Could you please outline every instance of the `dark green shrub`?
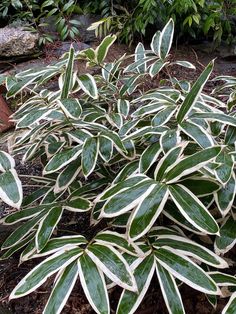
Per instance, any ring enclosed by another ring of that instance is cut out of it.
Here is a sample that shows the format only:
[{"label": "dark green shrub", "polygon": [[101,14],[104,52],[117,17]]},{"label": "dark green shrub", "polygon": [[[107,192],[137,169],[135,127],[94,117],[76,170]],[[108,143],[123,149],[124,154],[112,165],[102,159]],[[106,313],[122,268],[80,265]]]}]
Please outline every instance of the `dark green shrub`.
[{"label": "dark green shrub", "polygon": [[[117,310],[118,314],[132,314],[138,308],[149,286],[153,275],[157,276],[169,313],[174,314],[185,313],[178,285],[184,283],[204,293],[214,307],[217,303],[217,296],[223,296],[224,288],[236,285],[235,277],[224,273],[220,270],[229,267],[228,263],[222,256],[236,244],[234,199],[236,190],[235,167],[236,118],[231,100],[229,106],[218,99],[203,92],[203,88],[210,76],[214,65],[212,60],[194,84],[170,77],[166,84],[151,90],[144,90],[142,82],[156,77],[161,70],[180,65],[194,71],[194,65],[185,61],[170,62],[168,57],[173,38],[174,23],[171,19],[163,30],[155,33],[149,50],[145,50],[143,44],[137,44],[134,57],[124,56],[110,64],[104,61],[110,47],[115,40],[116,36],[107,36],[97,48],[76,52],[72,48],[55,64],[38,70],[32,69],[6,78],[7,96],[14,97],[24,91],[30,91],[31,97],[22,102],[14,116],[17,132],[12,141],[14,154],[23,153],[23,161],[40,159],[43,165],[43,176],[32,176],[31,181],[35,186],[35,192],[22,199],[22,187],[14,167],[14,159],[4,152],[0,152],[0,197],[11,206],[22,209],[3,218],[2,223],[7,224],[21,223],[2,245],[4,260],[21,249],[20,263],[38,257],[45,257],[19,282],[9,298],[17,298],[29,294],[45,282],[49,276],[57,274],[51,295],[43,313],[60,313],[68,298],[78,277],[91,306],[98,313],[110,313],[108,290],[116,285],[123,288]],[[92,232],[86,237],[79,234],[71,234],[69,225],[60,232],[60,222],[70,212],[74,212],[79,218],[89,212]],[[100,72],[96,75],[77,73],[75,62],[86,61],[88,66],[99,68]],[[58,76],[58,90],[41,89],[42,84]],[[222,313],[233,313],[235,306],[235,293]]]}]

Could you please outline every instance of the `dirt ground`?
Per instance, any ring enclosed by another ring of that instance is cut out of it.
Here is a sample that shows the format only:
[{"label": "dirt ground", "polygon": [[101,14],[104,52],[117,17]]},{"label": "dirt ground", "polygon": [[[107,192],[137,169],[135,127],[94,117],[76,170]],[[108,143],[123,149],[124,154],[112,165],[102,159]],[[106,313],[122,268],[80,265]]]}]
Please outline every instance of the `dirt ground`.
[{"label": "dirt ground", "polygon": [[[0,261],[0,314],[40,314],[46,302],[52,287],[53,277],[35,292],[25,297],[9,302],[8,299],[9,294],[22,277],[23,278],[37,262],[36,260],[24,263],[18,267],[18,256],[16,255],[6,261]],[[216,53],[205,53],[195,47],[183,46],[171,50],[171,60],[184,60],[192,62],[197,67],[196,71],[191,70],[180,67],[173,67],[172,74],[179,78],[186,78],[191,81],[194,81],[202,71],[205,65],[212,59],[218,56],[215,69],[213,73],[213,77],[220,74],[231,75],[236,75],[236,59],[224,59]],[[204,295],[184,285],[183,284],[180,290],[183,297],[183,301],[186,309],[186,314],[220,314],[226,301],[225,299],[220,300],[217,309],[213,309]],[[166,308],[158,283],[157,279],[154,278],[150,288],[136,314],[167,314]],[[62,312],[64,314],[90,314],[95,313],[91,308],[87,301],[79,282],[77,282],[69,299],[65,307]],[[127,46],[115,44],[111,49],[107,61],[111,61],[125,53],[132,53],[133,49],[132,47],[127,51]],[[112,313],[115,313],[116,306],[121,292],[121,288],[116,288],[111,291],[110,296]],[[40,166],[36,165],[28,165],[28,170],[18,162],[18,170],[23,173],[40,172]],[[82,215],[79,219],[79,229],[82,234],[87,232],[89,228],[88,221],[88,217]],[[154,88],[159,84],[160,76],[151,81],[151,80],[145,82],[146,88]],[[0,243],[7,236],[8,230],[0,228]],[[50,51],[46,51],[46,64],[55,59],[50,53]],[[205,88],[205,92],[210,92],[214,86],[214,82],[209,82]],[[235,252],[231,252],[229,257],[233,257]],[[37,61],[33,61],[30,65],[34,65]],[[22,67],[22,64],[17,67]]]}]

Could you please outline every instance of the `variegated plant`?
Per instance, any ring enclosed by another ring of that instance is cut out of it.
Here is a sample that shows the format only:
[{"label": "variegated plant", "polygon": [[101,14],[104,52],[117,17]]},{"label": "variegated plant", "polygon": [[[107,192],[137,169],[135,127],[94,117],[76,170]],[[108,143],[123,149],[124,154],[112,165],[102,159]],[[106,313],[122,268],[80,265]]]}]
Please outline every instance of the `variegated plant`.
[{"label": "variegated plant", "polygon": [[[170,76],[172,66],[182,66],[194,71],[194,66],[186,61],[171,62],[169,57],[174,31],[174,23],[171,19],[161,32],[155,33],[149,51],[139,42],[133,56],[124,56],[110,63],[104,61],[116,36],[107,36],[97,48],[76,52],[72,48],[55,64],[42,69],[32,69],[6,78],[7,96],[11,97],[28,92],[27,100],[23,101],[13,117],[17,131],[10,141],[15,154],[23,153],[23,162],[40,158],[43,165],[43,175],[30,177],[35,191],[21,200],[21,187],[14,170],[14,161],[3,152],[0,161],[2,173],[14,172],[14,185],[20,196],[16,200],[11,189],[0,195],[10,206],[22,208],[18,211],[3,218],[3,224],[21,224],[2,244],[2,260],[21,250],[20,263],[36,257],[45,257],[16,287],[9,297],[16,298],[29,294],[45,282],[49,276],[56,274],[53,290],[43,313],[60,313],[68,298],[78,277],[91,306],[98,313],[110,313],[108,290],[116,285],[123,288],[116,313],[130,314],[135,312],[147,291],[152,278],[156,273],[169,313],[174,314],[185,313],[178,286],[184,283],[205,294],[215,308],[218,295],[223,295],[223,286],[236,286],[236,278],[218,270],[229,266],[222,256],[232,248],[236,241],[234,202],[236,188],[234,167],[235,161],[236,119],[233,105],[228,108],[226,104],[214,96],[205,94],[203,89],[213,70],[214,60],[207,66],[194,84]],[[61,219],[68,211],[81,214],[90,212],[91,228],[103,220],[106,227],[89,239],[79,234],[64,233],[59,229]],[[145,80],[156,79],[162,70],[167,74],[166,83],[152,90],[146,90],[142,84]],[[91,69],[96,68],[96,75],[89,73],[78,73],[76,63],[85,61]],[[44,84],[53,78],[58,78],[58,89],[53,91],[43,88]],[[224,310],[225,314],[233,313],[235,306],[235,293]],[[1,180],[0,185],[4,192],[4,187]]]}]

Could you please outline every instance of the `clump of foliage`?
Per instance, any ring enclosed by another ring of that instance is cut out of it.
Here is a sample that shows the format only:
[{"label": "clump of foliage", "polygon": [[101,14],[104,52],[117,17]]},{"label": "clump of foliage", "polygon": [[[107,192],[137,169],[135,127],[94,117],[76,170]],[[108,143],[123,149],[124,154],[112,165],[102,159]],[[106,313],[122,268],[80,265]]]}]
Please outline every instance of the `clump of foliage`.
[{"label": "clump of foliage", "polygon": [[[116,285],[123,287],[116,313],[128,314],[134,313],[142,301],[150,285],[153,276],[157,276],[169,314],[185,313],[179,289],[182,282],[204,293],[214,308],[217,304],[217,296],[224,296],[225,287],[236,288],[236,278],[221,270],[230,266],[223,256],[236,244],[235,211],[234,202],[236,186],[234,167],[235,161],[236,119],[233,105],[226,104],[214,97],[204,93],[203,88],[213,71],[214,61],[210,62],[194,84],[170,76],[166,83],[152,90],[145,90],[142,82],[156,78],[162,70],[171,73],[171,67],[181,66],[193,71],[195,66],[185,61],[170,62],[169,57],[174,31],[174,23],[172,18],[161,32],[157,31],[152,40],[150,50],[146,50],[141,42],[137,45],[134,56],[124,56],[110,63],[105,62],[106,55],[117,36],[107,36],[96,49],[90,48],[76,53],[72,47],[56,64],[37,70],[28,70],[6,79],[7,97],[13,97],[26,90],[31,92],[31,97],[24,101],[13,116],[17,131],[11,140],[13,153],[23,153],[23,162],[40,159],[43,165],[43,176],[31,176],[36,191],[22,199],[22,187],[14,167],[14,159],[2,151],[0,157],[0,196],[8,205],[21,209],[3,218],[2,224],[20,224],[2,245],[2,259],[8,258],[17,251],[21,250],[20,263],[39,257],[43,258],[17,285],[10,296],[11,300],[27,295],[38,288],[51,276],[56,274],[52,291],[43,313],[60,313],[68,298],[78,277],[90,304],[96,313],[110,313],[108,290]],[[60,231],[60,222],[72,211],[79,218],[89,212],[92,231],[89,236],[80,234],[80,230],[71,234],[69,224],[67,230]],[[88,67],[96,67],[96,75],[76,72],[75,62],[87,61]],[[46,81],[58,77],[58,90],[52,91],[40,88]],[[235,311],[236,296],[234,292],[222,313],[229,314]]]},{"label": "clump of foliage", "polygon": [[3,0],[0,6],[0,20],[10,23],[14,24],[18,21],[23,21],[31,27],[25,28],[34,32],[36,31],[40,33],[39,45],[44,44],[48,42],[53,42],[54,36],[56,34],[45,33],[44,28],[49,24],[46,22],[42,22],[44,18],[54,17],[55,19],[56,30],[62,40],[65,40],[67,38],[73,39],[79,35],[78,27],[79,21],[72,18],[72,13],[81,13],[81,8],[77,4],[76,0],[65,1],[67,0],[47,0],[43,1],[33,0]]},{"label": "clump of foliage", "polygon": [[195,1],[191,0],[138,0],[130,2],[117,0],[115,1],[105,0],[91,3],[87,6],[91,11],[100,13],[103,17],[98,23],[94,23],[90,29],[95,30],[97,35],[101,35],[111,32],[116,32],[121,40],[127,43],[133,42],[134,37],[138,34],[142,36],[146,33],[150,25],[162,24],[171,17],[174,19],[178,32],[178,38],[185,37],[191,37],[196,39],[206,37],[210,38],[217,46],[223,38],[230,44],[235,43],[234,37],[235,33],[235,22],[233,19],[236,13],[236,0],[218,0],[216,1],[202,0]]}]

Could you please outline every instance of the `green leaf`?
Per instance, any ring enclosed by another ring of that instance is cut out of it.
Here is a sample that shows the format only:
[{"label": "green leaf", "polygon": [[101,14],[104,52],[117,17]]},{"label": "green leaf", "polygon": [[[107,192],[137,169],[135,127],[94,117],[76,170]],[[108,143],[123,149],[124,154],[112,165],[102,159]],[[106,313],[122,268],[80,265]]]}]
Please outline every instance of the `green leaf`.
[{"label": "green leaf", "polygon": [[167,200],[168,196],[168,191],[167,186],[161,184],[157,184],[153,186],[151,191],[140,204],[136,208],[128,225],[129,236],[133,241],[139,238],[149,231],[162,211],[163,208]]},{"label": "green leaf", "polygon": [[180,145],[169,150],[159,161],[155,170],[154,176],[156,181],[162,181],[165,173],[168,168],[169,167],[173,165],[179,158],[183,151],[186,146],[187,143],[181,143]]},{"label": "green leaf", "polygon": [[161,32],[159,31],[157,31],[154,35],[152,39],[151,46],[152,51],[159,57],[160,57],[160,48],[161,40],[160,42]]},{"label": "green leaf", "polygon": [[81,159],[82,170],[85,177],[88,177],[93,171],[96,165],[97,160],[98,156],[99,146],[99,138],[94,137],[90,137],[85,140],[82,151],[82,161]]},{"label": "green leaf", "polygon": [[99,149],[99,153],[101,157],[105,162],[110,162],[108,161],[112,158],[113,152],[113,142],[107,138],[101,136],[100,138],[99,136],[99,143],[100,141]]},{"label": "green leaf", "polygon": [[236,224],[234,219],[232,216],[228,216],[230,217],[227,217],[223,225],[221,226],[220,231],[220,236],[217,236],[215,242],[215,250],[217,254],[224,254],[230,250],[236,243],[236,227],[235,229]]},{"label": "green leaf", "polygon": [[197,177],[192,177],[185,180],[181,181],[181,184],[187,187],[192,193],[198,197],[201,197],[212,194],[220,189],[221,186],[215,181],[209,178],[199,177],[195,176]]},{"label": "green leaf", "polygon": [[67,202],[63,206],[64,209],[75,212],[84,212],[90,210],[92,206],[92,203],[86,199],[79,197],[77,197]]},{"label": "green leaf", "polygon": [[178,251],[180,254],[184,255],[189,256],[202,262],[211,266],[218,268],[227,268],[228,266],[227,262],[223,259],[214,253],[212,251],[197,243],[184,237],[176,235],[160,235],[158,237],[153,244],[153,246],[157,248],[165,246]]},{"label": "green leaf", "polygon": [[184,133],[190,137],[195,141],[203,148],[207,148],[213,146],[214,146],[214,141],[207,130],[204,130],[201,126],[191,122],[190,122],[185,121],[180,124],[179,125],[179,126]]},{"label": "green leaf", "polygon": [[162,134],[160,138],[160,144],[162,149],[165,154],[179,143],[181,139],[179,135],[179,131],[172,129],[173,130],[168,130],[163,133]]},{"label": "green leaf", "polygon": [[10,299],[12,299],[24,296],[34,291],[46,281],[49,277],[67,266],[75,260],[81,255],[83,251],[81,249],[72,247],[72,248],[60,251],[49,257],[34,268],[26,275],[14,289],[10,295]]},{"label": "green leaf", "polygon": [[122,255],[116,250],[112,247],[107,245],[95,244],[91,244],[86,250],[86,252],[89,256],[94,262],[97,266],[99,268],[104,272],[107,277],[120,286],[128,290],[133,291],[137,291],[137,288],[135,280],[130,268]]},{"label": "green leaf", "polygon": [[116,247],[123,252],[125,252],[131,255],[137,256],[137,246],[132,243],[130,245],[128,242],[125,235],[117,233],[118,232],[108,231],[103,231],[99,233],[98,233],[94,239],[98,243],[111,245]]},{"label": "green leaf", "polygon": [[220,294],[219,288],[217,287],[215,283],[198,265],[193,262],[188,258],[177,254],[174,250],[172,251],[166,248],[161,248],[155,251],[155,256],[158,262],[163,267],[175,277],[182,281],[191,287],[199,291],[209,294]]},{"label": "green leaf", "polygon": [[205,233],[212,234],[217,234],[219,231],[218,225],[213,217],[208,211],[200,200],[189,190],[185,186],[179,185],[173,185],[169,186],[170,195],[175,204],[178,208],[183,216],[195,227],[199,230]]},{"label": "green leaf", "polygon": [[0,151],[0,171],[4,172],[5,171],[12,169],[15,167],[15,162],[13,158],[7,153],[3,151]]},{"label": "green leaf", "polygon": [[56,154],[56,155],[51,158],[45,167],[43,173],[46,174],[52,173],[57,171],[58,170],[59,170],[73,161],[76,160],[81,153],[82,149],[81,145],[79,145],[72,148],[68,149]]},{"label": "green leaf", "polygon": [[220,164],[215,170],[216,172],[216,176],[220,182],[224,185],[232,178],[232,174],[234,165],[234,162],[232,156],[226,151],[224,150],[217,156],[216,161],[217,163],[221,163]]},{"label": "green leaf", "polygon": [[174,22],[172,18],[171,18],[165,26],[160,35],[159,55],[161,59],[165,59],[168,55],[169,52],[172,45],[173,38],[174,34]]},{"label": "green leaf", "polygon": [[181,106],[177,115],[177,120],[180,124],[184,120],[186,116],[190,111],[195,104],[198,99],[199,95],[200,95],[203,88],[209,77],[210,76],[214,66],[214,61],[211,61],[202,73],[194,84],[190,91],[187,95],[184,101]]},{"label": "green leaf", "polygon": [[156,270],[159,282],[165,302],[168,309],[169,313],[174,314],[185,314],[185,312],[180,293],[177,285],[174,278],[173,277],[167,270],[158,263],[156,263]]},{"label": "green leaf", "polygon": [[208,273],[212,279],[216,282],[218,286],[236,286],[236,278],[235,276],[224,273],[218,271],[214,271],[212,272],[208,272]]},{"label": "green leaf", "polygon": [[162,126],[162,125],[167,123],[171,118],[175,112],[176,110],[176,108],[171,106],[166,106],[165,109],[162,110],[157,113],[153,118],[151,123],[154,127],[158,126]]},{"label": "green leaf", "polygon": [[220,211],[222,215],[222,216],[226,216],[227,214],[231,209],[235,198],[236,190],[236,180],[234,172],[233,171],[230,180],[215,194],[215,199],[217,206]]},{"label": "green leaf", "polygon": [[36,247],[38,252],[42,250],[47,243],[51,236],[61,217],[63,212],[62,207],[58,206],[51,209],[46,215],[40,222],[36,235]]},{"label": "green leaf", "polygon": [[76,178],[81,171],[81,166],[80,168],[81,162],[81,161],[78,157],[78,159],[73,162],[72,162],[64,169],[60,173],[58,177],[57,178],[54,188],[54,193],[59,193],[67,189],[70,185]]},{"label": "green leaf", "polygon": [[222,147],[218,146],[214,146],[216,147],[207,148],[198,152],[194,154],[177,161],[176,163],[172,165],[166,173],[164,179],[165,177],[166,182],[170,183],[174,182],[178,180],[182,177],[194,172],[198,170],[211,161],[221,152]]},{"label": "green leaf", "polygon": [[83,254],[80,258],[78,262],[80,281],[83,288],[85,294],[90,304],[96,313],[109,314],[110,310],[109,300],[107,291],[106,284],[103,273],[98,269],[96,265],[93,261],[87,254]]},{"label": "green leaf", "polygon": [[61,108],[63,112],[68,118],[75,119],[75,120],[79,118],[82,112],[82,108],[80,104],[78,99],[70,98],[66,99],[62,99],[58,100],[58,103]]},{"label": "green leaf", "polygon": [[110,35],[106,37],[105,37],[99,46],[95,49],[96,57],[98,64],[101,64],[103,62],[107,55],[108,51],[110,47],[114,42],[116,40],[116,36],[114,35]]},{"label": "green leaf", "polygon": [[42,212],[35,217],[34,217],[30,220],[26,222],[11,233],[9,237],[6,239],[2,245],[2,249],[10,248],[11,247],[20,242],[23,238],[29,234],[39,221],[43,218],[46,213],[47,212],[43,211]]},{"label": "green leaf", "polygon": [[61,92],[61,99],[65,99],[69,97],[68,96],[72,87],[73,75],[73,70],[75,54],[74,48],[71,46],[69,53],[68,62],[67,60],[65,75],[63,81],[63,86]]},{"label": "green leaf", "polygon": [[208,113],[195,113],[191,115],[191,119],[204,119],[215,122],[216,121],[220,122],[223,124],[229,125],[235,127],[236,127],[236,117],[231,116],[223,113],[217,113],[212,112]]},{"label": "green leaf", "polygon": [[128,116],[130,108],[130,102],[128,100],[122,99],[118,99],[117,106],[117,107],[119,113],[124,115],[126,117]]},{"label": "green leaf", "polygon": [[98,97],[98,93],[96,83],[92,75],[88,74],[83,74],[85,75],[81,75],[78,77],[78,81],[79,85],[84,92],[94,99],[97,99]]},{"label": "green leaf", "polygon": [[234,292],[230,298],[230,299],[226,305],[222,312],[222,314],[234,314],[236,311],[236,292]]},{"label": "green leaf", "polygon": [[128,313],[130,314],[135,313],[146,293],[150,285],[154,272],[155,268],[155,264],[154,260],[153,255],[148,255],[137,267],[134,271],[134,276],[137,284],[138,290],[140,292],[136,293],[126,290],[124,290],[121,295],[118,305],[117,312],[115,313],[120,314]]},{"label": "green leaf", "polygon": [[0,174],[0,198],[6,203],[10,206],[19,209],[21,205],[23,197],[22,185],[15,170],[14,169],[10,169],[5,172]]},{"label": "green leaf", "polygon": [[147,147],[142,154],[140,158],[139,165],[139,169],[140,173],[144,173],[148,171],[151,166],[157,161],[157,159],[161,152],[160,144],[157,142]]},{"label": "green leaf", "polygon": [[43,312],[45,314],[60,313],[63,308],[65,305],[74,286],[75,285],[78,274],[79,269],[78,268],[77,261],[74,261],[66,267],[57,279],[54,286]]},{"label": "green leaf", "polygon": [[29,127],[33,124],[34,124],[43,119],[52,111],[48,109],[41,109],[39,110],[31,110],[31,112],[23,116],[17,123],[17,128],[25,128]]},{"label": "green leaf", "polygon": [[126,212],[130,210],[136,206],[140,203],[142,199],[146,197],[148,192],[151,192],[150,188],[152,187],[153,183],[153,182],[149,180],[146,180],[134,186],[132,186],[128,188],[123,191],[119,192],[111,197],[105,204],[102,210],[102,212],[101,216],[106,217],[115,217]]}]

